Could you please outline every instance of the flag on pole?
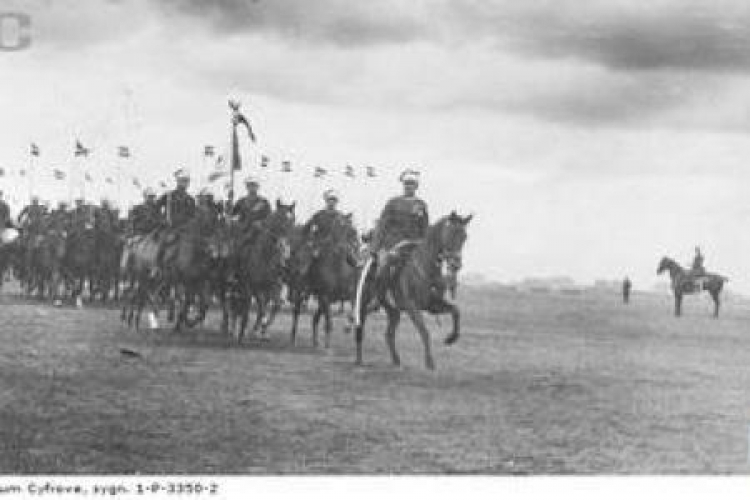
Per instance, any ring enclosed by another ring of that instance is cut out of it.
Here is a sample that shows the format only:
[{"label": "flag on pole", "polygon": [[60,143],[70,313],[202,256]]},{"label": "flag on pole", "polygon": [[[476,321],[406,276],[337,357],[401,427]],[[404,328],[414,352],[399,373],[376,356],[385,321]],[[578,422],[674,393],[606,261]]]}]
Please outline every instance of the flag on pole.
[{"label": "flag on pole", "polygon": [[30,152],[31,156],[40,156],[40,149],[35,143],[31,143],[30,148]]},{"label": "flag on pole", "polygon": [[261,155],[261,161],[260,166],[261,168],[265,168],[269,167],[270,163],[270,158],[267,156],[263,155],[262,157]]},{"label": "flag on pole", "polygon": [[212,183],[228,175],[228,172],[222,171],[216,171],[211,173],[208,177],[208,181]]},{"label": "flag on pole", "polygon": [[371,166],[367,166],[366,169],[366,175],[369,177],[376,177],[376,175],[375,168]]},{"label": "flag on pole", "polygon": [[86,173],[85,174],[85,180],[88,182],[92,182],[93,180],[90,174],[88,172]]},{"label": "flag on pole", "polygon": [[321,167],[315,167],[314,173],[314,177],[319,178],[323,177],[327,175],[327,170]]},{"label": "flag on pole", "polygon": [[204,145],[204,156],[207,157],[213,157],[215,154],[214,146],[210,145],[206,145],[205,147]]},{"label": "flag on pole", "polygon": [[90,149],[83,146],[81,142],[78,140],[76,140],[74,156],[79,157],[77,156],[82,156],[87,157],[90,153]]},{"label": "flag on pole", "polygon": [[166,189],[168,186],[166,182],[164,181],[160,181],[159,184],[160,187],[164,189]]},{"label": "flag on pole", "polygon": [[106,183],[110,184],[114,184],[114,182],[112,178],[110,177],[106,177],[105,180]]},{"label": "flag on pole", "polygon": [[237,129],[235,125],[232,129],[232,133],[231,168],[234,171],[238,171],[242,169],[241,163],[241,159],[239,149],[239,144],[238,140]]},{"label": "flag on pole", "polygon": [[256,142],[256,137],[254,133],[250,124],[244,115],[236,108],[234,111],[234,121],[235,127],[241,124],[245,126],[248,132],[250,140],[254,143]]},{"label": "flag on pole", "polygon": [[56,180],[64,180],[66,176],[65,174],[66,173],[61,170],[57,169],[53,169],[53,175]]},{"label": "flag on pole", "polygon": [[4,168],[0,168],[0,177],[6,176],[5,175],[5,170]]},{"label": "flag on pole", "polygon": [[345,176],[353,178],[355,175],[354,171],[354,167],[350,165],[347,165],[345,168],[344,174]]},{"label": "flag on pole", "polygon": [[284,172],[291,172],[292,170],[291,162],[289,161],[283,161],[282,164],[281,171]]},{"label": "flag on pole", "polygon": [[24,169],[20,169],[19,171],[19,175],[22,177],[24,177],[26,174],[26,170]]},{"label": "flag on pole", "polygon": [[118,156],[122,158],[129,158],[130,156],[130,152],[129,147],[125,146],[119,146],[118,149]]},{"label": "flag on pole", "polygon": [[137,189],[141,189],[142,187],[142,186],[138,178],[133,176],[132,181],[133,186],[137,188]]}]

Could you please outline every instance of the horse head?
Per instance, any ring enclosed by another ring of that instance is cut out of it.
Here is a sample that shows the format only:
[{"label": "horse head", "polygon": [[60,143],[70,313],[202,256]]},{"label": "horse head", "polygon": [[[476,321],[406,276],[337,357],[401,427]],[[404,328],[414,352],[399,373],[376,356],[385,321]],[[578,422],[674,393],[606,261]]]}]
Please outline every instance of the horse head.
[{"label": "horse head", "polygon": [[664,256],[661,260],[657,269],[657,274],[661,274],[666,271],[670,271],[670,275],[673,271],[681,269],[679,265],[672,259],[666,256]]},{"label": "horse head", "polygon": [[462,250],[467,238],[467,227],[474,215],[463,217],[453,211],[450,215],[442,219],[438,224],[440,228],[439,235],[439,258],[446,264],[448,271],[451,276],[455,276],[462,267]]},{"label": "horse head", "polygon": [[334,252],[339,249],[343,250],[347,259],[353,262],[357,261],[359,252],[360,244],[359,234],[353,223],[353,214],[349,213],[335,218],[331,228],[330,240],[333,247]]}]

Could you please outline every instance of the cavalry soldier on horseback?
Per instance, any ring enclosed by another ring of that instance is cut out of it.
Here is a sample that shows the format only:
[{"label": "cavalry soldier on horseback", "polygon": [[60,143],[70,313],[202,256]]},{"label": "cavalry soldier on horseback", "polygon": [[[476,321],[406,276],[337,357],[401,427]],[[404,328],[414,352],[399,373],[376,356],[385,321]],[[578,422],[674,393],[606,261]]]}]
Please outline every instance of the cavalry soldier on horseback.
[{"label": "cavalry soldier on horseback", "polygon": [[381,214],[370,244],[370,253],[376,256],[377,262],[376,286],[380,291],[384,292],[393,263],[403,258],[402,244],[424,238],[429,224],[428,208],[426,203],[415,195],[419,185],[419,172],[409,169],[402,173],[400,177],[403,187],[403,194],[388,201]]},{"label": "cavalry soldier on horseback", "polygon": [[202,233],[211,233],[221,221],[221,208],[220,204],[214,201],[213,195],[206,187],[198,194],[197,201],[196,215],[199,221],[199,225]]},{"label": "cavalry soldier on horseback", "polygon": [[71,230],[73,222],[73,213],[68,210],[68,204],[64,201],[60,201],[57,207],[50,212],[49,217],[49,227],[57,231],[64,232],[68,232]]},{"label": "cavalry soldier on horseback", "polygon": [[33,196],[30,204],[23,208],[19,214],[17,220],[19,225],[23,228],[25,233],[36,232],[39,228],[47,211],[45,206],[41,204],[38,196]]},{"label": "cavalry soldier on horseback", "polygon": [[250,239],[254,233],[254,228],[271,214],[272,210],[271,206],[267,199],[258,194],[259,188],[259,181],[253,177],[248,177],[245,181],[247,192],[246,196],[239,199],[231,210],[230,215],[237,218],[240,232]]},{"label": "cavalry soldier on horseback", "polygon": [[326,205],[324,209],[317,211],[303,227],[303,233],[306,237],[310,237],[314,244],[316,244],[330,235],[332,226],[336,219],[344,215],[337,208],[339,197],[334,189],[326,190],[323,197]]},{"label": "cavalry soldier on horseback", "polygon": [[187,191],[191,179],[184,170],[180,169],[175,175],[177,184],[175,189],[161,196],[156,203],[156,208],[159,212],[164,211],[164,217],[168,230],[161,239],[157,261],[162,269],[176,259],[175,249],[183,231],[194,217],[196,212],[196,203],[194,199]]},{"label": "cavalry soldier on horseback", "polygon": [[304,263],[300,271],[302,275],[306,274],[315,259],[319,256],[322,242],[331,235],[333,225],[338,217],[343,217],[343,213],[337,209],[339,198],[338,194],[334,189],[329,189],[324,192],[323,198],[326,206],[314,214],[302,228],[302,234],[306,242],[303,248],[304,255],[303,259]]},{"label": "cavalry soldier on horseback", "polygon": [[136,205],[132,208],[128,217],[132,233],[138,235],[142,235],[150,233],[159,226],[159,209],[156,202],[156,195],[152,188],[146,188],[143,193],[144,199],[143,203]]},{"label": "cavalry soldier on horseback", "polygon": [[183,226],[195,216],[196,204],[194,198],[187,192],[190,182],[190,178],[184,170],[180,170],[175,174],[177,185],[175,189],[163,195],[157,200],[156,205],[157,210],[161,213],[162,211],[168,227],[177,229]]}]

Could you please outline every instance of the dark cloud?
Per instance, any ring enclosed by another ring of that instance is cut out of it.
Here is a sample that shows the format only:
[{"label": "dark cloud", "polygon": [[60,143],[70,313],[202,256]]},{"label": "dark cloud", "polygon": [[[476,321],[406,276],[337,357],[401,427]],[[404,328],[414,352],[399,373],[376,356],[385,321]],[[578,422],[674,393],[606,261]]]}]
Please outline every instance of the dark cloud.
[{"label": "dark cloud", "polygon": [[524,3],[522,8],[515,8],[507,2],[481,3],[474,0],[461,0],[450,5],[454,19],[464,35],[492,40],[501,47],[539,58],[569,58],[585,60],[618,70],[655,70],[750,71],[750,5],[740,1],[698,2],[694,1],[616,2],[572,2],[568,1]]},{"label": "dark cloud", "polygon": [[342,0],[167,0],[154,3],[171,11],[192,16],[206,23],[218,33],[232,34],[241,33],[256,33],[276,36],[293,41],[325,43],[351,47],[387,43],[402,43],[426,37],[426,26],[412,8],[402,8],[405,3],[392,0],[382,0],[374,2]]},{"label": "dark cloud", "polygon": [[742,0],[720,0],[713,2],[658,0],[651,2],[623,2],[599,0],[584,2],[567,0],[518,2],[510,0],[434,0],[426,2],[339,0],[167,0],[156,4],[206,22],[219,33],[255,32],[275,35],[285,39],[352,47],[376,44],[430,41],[451,46],[489,40],[501,48],[540,58],[578,58],[621,70],[680,69],[750,71],[750,6]]}]

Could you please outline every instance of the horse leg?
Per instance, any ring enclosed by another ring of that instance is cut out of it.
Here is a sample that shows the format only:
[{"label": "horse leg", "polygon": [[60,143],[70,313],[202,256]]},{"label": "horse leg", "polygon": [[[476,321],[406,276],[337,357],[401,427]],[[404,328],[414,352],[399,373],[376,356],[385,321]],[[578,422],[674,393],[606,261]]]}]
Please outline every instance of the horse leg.
[{"label": "horse leg", "polygon": [[366,320],[366,316],[362,316],[360,320],[360,324],[355,327],[356,354],[355,364],[359,366],[363,365],[362,352],[362,346],[364,335],[364,328]]},{"label": "horse leg", "polygon": [[719,291],[715,290],[711,290],[710,294],[713,300],[715,306],[714,309],[714,318],[718,318],[719,316],[720,302],[720,298]]},{"label": "horse leg", "polygon": [[431,351],[430,336],[425,324],[423,314],[412,304],[408,304],[407,313],[417,329],[420,335],[425,351],[425,366],[430,370],[435,370],[435,365]]},{"label": "horse leg", "polygon": [[460,338],[460,310],[456,305],[443,298],[435,298],[430,305],[429,312],[436,314],[450,313],[452,318],[453,325],[453,329],[451,333],[443,342],[447,345],[452,345]]},{"label": "horse leg", "polygon": [[240,324],[238,336],[238,343],[241,343],[245,334],[247,328],[248,320],[249,322],[250,304],[252,299],[252,295],[248,294],[242,297],[240,304]]},{"label": "horse leg", "polygon": [[217,292],[221,306],[222,314],[222,318],[220,326],[220,331],[223,336],[228,336],[229,318],[228,295],[226,290],[223,284],[221,284]]},{"label": "horse leg", "polygon": [[256,304],[256,319],[252,329],[252,333],[253,337],[257,337],[257,333],[260,329],[261,324],[263,315],[265,311],[265,298],[262,293],[256,293],[254,297]]},{"label": "horse leg", "polygon": [[394,366],[401,366],[400,358],[397,352],[395,339],[397,328],[400,322],[401,314],[397,308],[386,306],[385,308],[387,316],[387,325],[385,333],[385,339],[391,355],[392,362]]},{"label": "horse leg", "polygon": [[263,321],[262,325],[261,334],[263,338],[268,338],[268,329],[275,319],[276,315],[281,307],[281,290],[277,289],[267,296],[268,304],[267,302],[268,314]]},{"label": "horse leg", "polygon": [[681,312],[682,294],[676,292],[675,297],[675,316],[679,317],[681,314]]},{"label": "horse leg", "polygon": [[331,321],[331,303],[326,298],[324,302],[325,336],[325,348],[329,349],[331,345],[332,319]]},{"label": "horse leg", "polygon": [[313,341],[313,347],[317,348],[319,344],[318,339],[318,328],[320,319],[323,314],[323,300],[318,296],[317,303],[317,307],[312,319]]},{"label": "horse leg", "polygon": [[298,325],[299,316],[301,311],[301,298],[299,292],[294,292],[294,296],[292,298],[293,309],[292,312],[292,320],[291,337],[290,341],[292,346],[296,345],[296,337]]}]

